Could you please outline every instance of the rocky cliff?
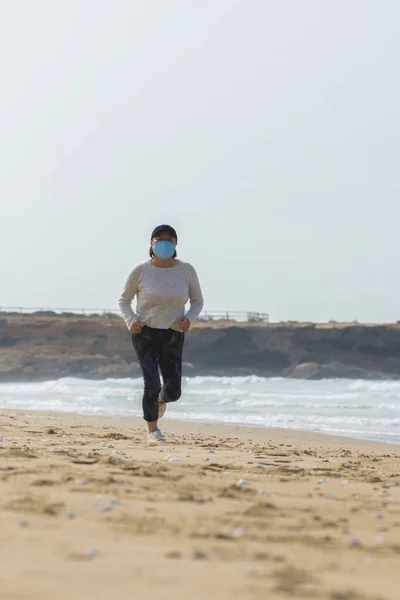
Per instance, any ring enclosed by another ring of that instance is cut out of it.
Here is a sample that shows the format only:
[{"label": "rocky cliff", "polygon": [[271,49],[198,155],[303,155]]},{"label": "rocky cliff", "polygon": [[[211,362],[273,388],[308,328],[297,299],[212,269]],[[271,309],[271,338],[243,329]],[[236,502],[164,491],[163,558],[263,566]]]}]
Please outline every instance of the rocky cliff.
[{"label": "rocky cliff", "polygon": [[[250,374],[318,379],[335,377],[358,378],[400,378],[400,325],[322,324],[268,324],[198,323],[187,335],[184,358],[186,375],[237,375]],[[0,381],[12,381],[50,379],[68,376],[97,378],[134,376],[140,374],[130,339],[130,335],[121,319],[97,317],[26,316],[5,316],[0,319]]]}]

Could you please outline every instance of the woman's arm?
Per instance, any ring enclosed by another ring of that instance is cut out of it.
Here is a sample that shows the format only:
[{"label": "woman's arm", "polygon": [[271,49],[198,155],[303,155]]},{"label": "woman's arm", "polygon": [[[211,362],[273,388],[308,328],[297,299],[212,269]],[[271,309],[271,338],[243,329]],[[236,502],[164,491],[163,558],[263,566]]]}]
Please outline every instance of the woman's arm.
[{"label": "woman's arm", "polygon": [[196,271],[192,266],[191,269],[191,276],[189,282],[189,294],[190,308],[186,315],[190,322],[194,322],[198,317],[203,307],[204,303],[203,297],[200,285]]},{"label": "woman's arm", "polygon": [[139,319],[138,315],[134,312],[131,305],[135,296],[136,296],[138,289],[138,283],[140,271],[140,267],[135,267],[130,273],[127,279],[123,290],[119,298],[118,303],[120,311],[125,322],[128,328],[129,329],[133,322]]}]

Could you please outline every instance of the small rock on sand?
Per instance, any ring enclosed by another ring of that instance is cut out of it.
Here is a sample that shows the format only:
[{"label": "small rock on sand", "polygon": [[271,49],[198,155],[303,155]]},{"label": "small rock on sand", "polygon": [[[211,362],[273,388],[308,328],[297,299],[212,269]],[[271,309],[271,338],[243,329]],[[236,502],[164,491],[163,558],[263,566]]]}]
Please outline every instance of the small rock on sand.
[{"label": "small rock on sand", "polygon": [[197,560],[206,560],[210,559],[210,556],[206,553],[201,551],[195,550],[192,555],[193,558]]},{"label": "small rock on sand", "polygon": [[17,523],[20,528],[24,528],[28,527],[29,524],[28,523],[26,520],[21,520],[17,522]]}]

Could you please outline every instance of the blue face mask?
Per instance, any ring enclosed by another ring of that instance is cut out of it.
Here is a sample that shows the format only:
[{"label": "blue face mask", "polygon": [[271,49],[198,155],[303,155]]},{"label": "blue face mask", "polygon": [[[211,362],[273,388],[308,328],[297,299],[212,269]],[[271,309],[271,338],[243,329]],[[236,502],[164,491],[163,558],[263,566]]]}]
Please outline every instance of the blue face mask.
[{"label": "blue face mask", "polygon": [[169,259],[175,254],[176,244],[166,240],[161,240],[153,243],[153,249],[156,256],[161,259]]}]

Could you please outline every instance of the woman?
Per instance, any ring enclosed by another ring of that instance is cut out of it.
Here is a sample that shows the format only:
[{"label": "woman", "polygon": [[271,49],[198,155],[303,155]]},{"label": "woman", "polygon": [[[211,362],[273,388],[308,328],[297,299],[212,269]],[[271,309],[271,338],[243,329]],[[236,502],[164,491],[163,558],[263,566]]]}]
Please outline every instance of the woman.
[{"label": "woman", "polygon": [[[165,439],[158,427],[158,419],[164,415],[167,403],[176,401],[181,397],[182,354],[185,334],[203,309],[203,298],[196,271],[189,263],[182,262],[176,258],[177,233],[170,225],[161,225],[155,228],[151,236],[150,260],[135,267],[129,275],[119,300],[120,310],[129,330],[132,334],[132,342],[142,370],[144,380],[143,413],[148,425],[148,440],[150,444],[165,443]],[[132,309],[131,304],[136,295],[137,305],[136,314]],[[185,305],[190,300],[190,310],[185,314]],[[162,387],[160,382],[159,369],[163,380]]]}]

